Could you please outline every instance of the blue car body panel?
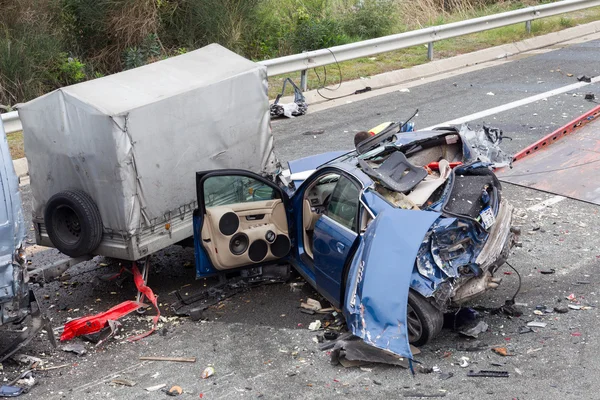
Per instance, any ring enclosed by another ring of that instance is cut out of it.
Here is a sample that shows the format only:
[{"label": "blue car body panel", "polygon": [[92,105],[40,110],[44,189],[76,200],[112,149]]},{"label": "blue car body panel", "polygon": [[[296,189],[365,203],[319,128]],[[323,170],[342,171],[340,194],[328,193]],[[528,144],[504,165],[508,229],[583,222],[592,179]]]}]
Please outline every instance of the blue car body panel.
[{"label": "blue car body panel", "polygon": [[292,174],[316,169],[320,166],[343,155],[347,153],[352,150],[346,150],[344,151],[334,151],[311,156],[306,157],[296,160],[288,162],[289,169]]},{"label": "blue car body panel", "polygon": [[344,314],[348,325],[353,334],[360,337],[368,344],[400,355],[412,359],[408,338],[406,315],[407,315],[408,294],[411,284],[414,267],[414,261],[424,236],[439,214],[434,212],[411,211],[389,208],[379,214],[375,220],[370,224],[360,242],[349,271],[345,299]]}]

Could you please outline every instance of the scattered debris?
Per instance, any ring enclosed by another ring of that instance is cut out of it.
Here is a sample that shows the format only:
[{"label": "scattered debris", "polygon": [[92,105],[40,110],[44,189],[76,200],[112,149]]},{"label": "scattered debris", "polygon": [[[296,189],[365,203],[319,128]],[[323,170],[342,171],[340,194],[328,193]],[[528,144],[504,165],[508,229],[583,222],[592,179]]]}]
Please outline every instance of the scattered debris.
[{"label": "scattered debris", "polygon": [[182,388],[178,386],[173,386],[165,393],[170,396],[178,396],[182,394],[183,392]]},{"label": "scattered debris", "polygon": [[23,354],[16,354],[12,356],[12,359],[19,363],[24,365],[31,366],[35,364],[41,364],[42,360],[40,358]]},{"label": "scattered debris", "polygon": [[509,354],[507,348],[505,347],[493,347],[491,350],[497,354],[503,356],[508,356],[512,354]]},{"label": "scattered debris", "polygon": [[160,385],[151,386],[144,389],[149,392],[154,392],[159,390],[167,386],[165,385],[167,384],[158,384]]},{"label": "scattered debris", "polygon": [[472,377],[487,377],[504,378],[508,378],[509,376],[509,372],[507,371],[482,370],[475,372],[474,370],[470,370],[467,374],[467,376]]},{"label": "scattered debris", "polygon": [[475,338],[477,338],[479,334],[480,334],[488,330],[489,327],[487,323],[481,320],[478,324],[471,328],[467,330],[464,330],[460,331],[461,334],[467,336]]},{"label": "scattered debris", "polygon": [[446,397],[446,392],[432,393],[410,392],[404,392],[402,397],[409,398],[414,398],[412,397],[419,398],[435,398]]},{"label": "scattered debris", "polygon": [[494,96],[495,94],[492,92],[487,92],[489,93],[485,93],[490,96]]},{"label": "scattered debris", "polygon": [[306,302],[302,302],[301,304],[301,308],[313,311],[318,311],[322,309],[320,302],[311,298],[308,298]]},{"label": "scattered debris", "polygon": [[462,342],[457,343],[455,347],[457,351],[463,351],[472,352],[484,350],[488,348],[488,346],[483,343],[479,341],[471,341],[473,342],[461,343]]},{"label": "scattered debris", "polygon": [[568,307],[570,309],[577,310],[581,310],[582,308],[583,307],[579,305],[569,304]]},{"label": "scattered debris", "polygon": [[464,357],[461,357],[459,366],[462,368],[465,368],[469,366],[469,359],[470,358],[462,356]]},{"label": "scattered debris", "polygon": [[145,356],[140,356],[139,358],[140,360],[157,361],[164,361],[179,362],[183,362],[192,363],[196,362],[196,358],[194,357],[190,358],[176,357],[165,357]]},{"label": "scattered debris", "polygon": [[520,369],[515,367],[514,369],[515,371],[518,375],[522,375],[523,373]]},{"label": "scattered debris", "polygon": [[[408,369],[408,360],[392,353],[380,349],[369,345],[361,339],[357,337],[351,337],[347,340],[339,339],[335,344],[331,353],[331,364],[336,365],[341,364],[345,367],[359,366],[368,363],[381,363],[400,366]],[[411,345],[411,350],[414,348]]]},{"label": "scattered debris", "polygon": [[446,372],[442,373],[440,373],[438,377],[441,380],[447,380],[453,377],[455,375],[451,372],[444,373]]},{"label": "scattered debris", "polygon": [[534,332],[534,331],[531,327],[525,326],[523,326],[519,328],[519,334],[530,333]]},{"label": "scattered debris", "polygon": [[547,275],[550,274],[554,274],[556,272],[554,268],[553,270],[552,268],[548,270],[540,270],[540,273],[543,274]]},{"label": "scattered debris", "polygon": [[584,99],[587,100],[595,100],[595,94],[593,93],[587,93],[586,95],[585,93]]},{"label": "scattered debris", "polygon": [[581,335],[581,333],[579,332],[575,332],[571,333],[571,336],[578,337],[582,336]]},{"label": "scattered debris", "polygon": [[116,320],[142,307],[145,307],[145,304],[134,301],[126,301],[113,307],[107,311],[93,316],[88,316],[72,320],[65,324],[63,332],[60,338],[61,341],[70,340],[75,337],[99,332],[106,326],[108,320]]},{"label": "scattered debris", "polygon": [[582,76],[578,76],[577,80],[581,82],[591,83],[591,78],[585,75],[580,75]]},{"label": "scattered debris", "polygon": [[321,327],[321,322],[320,320],[316,320],[316,321],[310,323],[308,329],[311,331],[316,331],[320,329]]},{"label": "scattered debris", "polygon": [[554,311],[557,313],[561,314],[568,313],[569,309],[568,307],[562,306],[556,306],[555,308],[554,306]]},{"label": "scattered debris", "polygon": [[20,387],[6,385],[2,385],[0,388],[0,397],[15,397],[19,396],[24,393],[24,389]]},{"label": "scattered debris", "polygon": [[[272,118],[275,118],[284,116],[290,118],[306,114],[308,107],[304,95],[300,89],[290,78],[286,78],[283,83],[282,91],[277,96],[274,102],[270,106],[270,114]],[[286,86],[288,82],[294,87],[294,103],[279,104],[280,99],[284,95]]]},{"label": "scattered debris", "polygon": [[547,323],[538,321],[532,321],[527,323],[527,326],[530,327],[545,328],[547,325]]},{"label": "scattered debris", "polygon": [[566,297],[566,299],[573,302],[577,302],[577,299],[575,295],[573,294],[575,293],[570,293],[572,294],[568,294],[570,295]]},{"label": "scattered debris", "polygon": [[84,345],[80,344],[69,344],[61,347],[62,350],[66,352],[71,352],[76,354],[80,356],[86,354],[87,350],[85,349]]},{"label": "scattered debris", "polygon": [[116,378],[111,380],[111,383],[124,386],[132,387],[136,385],[137,383],[131,380],[119,378]]},{"label": "scattered debris", "polygon": [[209,377],[214,375],[215,374],[215,370],[214,367],[210,366],[209,366],[202,371],[201,376],[202,379],[206,379]]}]

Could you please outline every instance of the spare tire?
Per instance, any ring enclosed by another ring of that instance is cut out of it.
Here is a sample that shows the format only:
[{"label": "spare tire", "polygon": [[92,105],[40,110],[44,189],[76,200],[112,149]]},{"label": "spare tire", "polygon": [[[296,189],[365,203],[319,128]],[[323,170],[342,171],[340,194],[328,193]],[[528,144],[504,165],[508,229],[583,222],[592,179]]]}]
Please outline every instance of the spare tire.
[{"label": "spare tire", "polygon": [[68,256],[77,257],[89,254],[97,248],[102,239],[103,227],[100,213],[96,204],[88,194],[80,190],[65,190],[52,196],[46,204],[44,215],[46,230],[51,241],[56,248]]}]

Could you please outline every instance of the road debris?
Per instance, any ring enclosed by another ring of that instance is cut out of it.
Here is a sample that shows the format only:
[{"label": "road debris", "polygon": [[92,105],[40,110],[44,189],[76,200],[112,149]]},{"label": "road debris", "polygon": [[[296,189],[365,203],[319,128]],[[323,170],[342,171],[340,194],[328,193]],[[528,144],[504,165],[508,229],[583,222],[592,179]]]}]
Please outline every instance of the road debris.
[{"label": "road debris", "polygon": [[125,301],[104,312],[95,315],[78,318],[65,323],[63,332],[60,338],[61,341],[66,341],[78,336],[87,335],[99,332],[107,326],[109,320],[116,320],[138,309],[146,306],[145,304],[134,301]]},{"label": "road debris", "polygon": [[[408,360],[392,353],[374,347],[366,344],[362,339],[352,336],[346,340],[339,339],[335,344],[331,352],[331,364],[336,365],[340,364],[345,367],[350,367],[359,366],[370,363],[380,363],[400,366],[408,369]],[[418,354],[418,350],[411,345],[411,350],[414,354]]]},{"label": "road debris", "polygon": [[409,398],[438,398],[445,397],[447,393],[443,392],[433,393],[412,392],[411,392],[404,392],[402,397]]},{"label": "road debris", "polygon": [[301,307],[308,310],[315,311],[319,311],[323,308],[322,307],[320,302],[309,297],[306,301],[301,303]]},{"label": "road debris", "polygon": [[131,387],[135,386],[137,383],[134,381],[126,379],[120,378],[116,378],[111,380],[111,383],[118,385],[126,386]]},{"label": "road debris", "polygon": [[555,312],[561,314],[568,313],[569,309],[569,307],[561,306],[555,306],[554,309]]},{"label": "road debris", "polygon": [[320,320],[316,320],[316,321],[310,323],[308,329],[311,331],[316,331],[320,329],[321,329],[321,322]]},{"label": "road debris", "polygon": [[197,362],[195,357],[190,358],[178,357],[166,357],[144,356],[140,356],[139,358],[140,360],[157,361],[161,361],[180,362],[193,363]]},{"label": "road debris", "polygon": [[508,356],[513,355],[508,353],[508,349],[505,347],[493,347],[491,350],[495,353],[502,356]]},{"label": "road debris", "polygon": [[19,396],[24,393],[24,389],[20,387],[13,386],[7,385],[4,385],[0,386],[0,397],[15,397]]},{"label": "road debris", "polygon": [[556,272],[554,268],[553,270],[552,268],[548,270],[539,270],[541,274],[549,275],[550,274],[554,274]]},{"label": "road debris", "polygon": [[[290,78],[286,78],[283,83],[282,89],[281,93],[277,95],[275,101],[270,106],[270,114],[272,118],[275,118],[284,116],[290,118],[306,114],[308,107],[304,95],[300,89]],[[294,92],[294,102],[292,103],[278,104],[283,95],[284,95],[286,86],[288,82],[293,86]]]},{"label": "road debris", "polygon": [[577,77],[577,80],[581,82],[591,83],[591,78],[585,75],[581,75]]},{"label": "road debris", "polygon": [[209,366],[202,371],[201,376],[202,379],[206,379],[215,374],[215,370],[214,367],[210,366]]},{"label": "road debris", "polygon": [[469,359],[470,358],[462,356],[464,357],[461,357],[459,365],[461,368],[465,368],[469,366]]},{"label": "road debris", "polygon": [[482,333],[487,331],[489,327],[487,323],[481,320],[478,324],[471,328],[467,330],[462,330],[459,332],[463,335],[471,337],[476,338]]},{"label": "road debris", "polygon": [[65,345],[61,347],[62,350],[66,352],[71,352],[76,354],[80,356],[86,354],[87,350],[85,349],[84,345],[80,344],[75,344],[71,344]]},{"label": "road debris", "polygon": [[547,325],[547,323],[538,321],[532,321],[527,323],[527,326],[530,327],[545,328]]},{"label": "road debris", "polygon": [[183,392],[182,388],[178,386],[172,386],[166,393],[167,395],[172,396],[178,396],[182,394]]},{"label": "road debris", "polygon": [[595,94],[593,93],[586,93],[584,99],[587,100],[591,100],[589,101],[595,100]]},{"label": "road debris", "polygon": [[509,378],[509,372],[507,371],[484,370],[481,370],[477,372],[473,370],[470,370],[467,374],[467,376],[472,377],[486,377],[505,378]]},{"label": "road debris", "polygon": [[167,386],[165,385],[167,384],[159,384],[154,386],[146,387],[145,390],[149,392],[154,392],[159,390]]}]

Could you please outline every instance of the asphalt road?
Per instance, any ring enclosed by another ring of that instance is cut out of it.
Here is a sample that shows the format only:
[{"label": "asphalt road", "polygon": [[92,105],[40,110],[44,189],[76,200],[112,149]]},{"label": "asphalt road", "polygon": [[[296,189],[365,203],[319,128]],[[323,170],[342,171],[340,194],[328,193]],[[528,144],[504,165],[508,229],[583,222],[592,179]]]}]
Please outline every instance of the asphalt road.
[{"label": "asphalt road", "polygon": [[[174,290],[190,293],[213,282],[194,280],[193,251],[172,246],[153,258],[153,269],[148,283],[159,296],[162,311],[166,316],[159,332],[133,344],[122,339],[150,327],[146,317],[133,315],[124,318],[124,334],[99,351],[87,343],[88,354],[80,356],[51,349],[44,336],[35,339],[23,352],[43,359],[47,364],[68,366],[38,374],[38,384],[25,398],[112,399],[165,398],[164,392],[145,392],[146,387],[162,384],[182,386],[185,398],[223,399],[228,398],[399,398],[411,393],[444,395],[450,399],[594,399],[600,391],[600,369],[598,296],[599,230],[600,217],[597,206],[565,199],[550,207],[533,207],[553,195],[505,184],[504,194],[517,208],[517,223],[521,225],[523,247],[515,250],[510,260],[524,278],[517,302],[522,303],[523,317],[513,318],[481,312],[490,329],[479,337],[486,350],[474,352],[458,351],[456,347],[469,341],[447,328],[415,358],[421,363],[454,375],[443,381],[438,373],[410,375],[405,369],[378,364],[364,369],[330,366],[328,353],[319,352],[313,340],[314,334],[306,329],[313,317],[299,312],[299,300],[317,296],[307,285],[293,291],[288,283],[262,286],[232,298],[210,311],[208,322],[193,322],[184,318],[172,318],[168,305],[175,300]],[[384,121],[404,118],[418,108],[417,128],[432,125],[573,83],[577,75],[598,76],[600,42],[590,42],[519,59],[502,65],[411,88],[409,92],[396,92],[352,103],[289,120],[273,122],[277,156],[285,160],[352,146],[353,133]],[[98,277],[116,270],[115,262],[100,257],[72,268],[69,281],[51,283],[35,291],[57,327],[72,318],[104,310],[136,295],[131,279],[104,282]],[[484,122],[500,127],[510,139],[503,142],[507,151],[516,151],[595,106],[582,98],[588,91],[600,96],[599,86],[594,84],[574,93],[564,94],[488,117]],[[515,273],[504,275],[500,288],[481,297],[473,305],[496,307],[512,296],[519,284]],[[537,305],[552,307],[569,303],[565,298],[571,293],[591,309],[539,316],[533,313]],[[197,363],[140,362],[140,355],[196,357]],[[492,369],[509,371],[510,378],[468,378],[468,370]],[[54,251],[29,247],[33,262],[42,263],[61,257]],[[548,326],[520,335],[519,329],[533,319],[546,322]],[[21,367],[8,360],[0,376],[10,381]],[[116,376],[137,382],[133,388],[109,383]],[[217,373],[206,381],[200,378],[201,370],[212,364]],[[489,350],[494,345],[506,346],[511,356],[502,357]],[[30,194],[26,186],[23,190],[26,207],[30,207]],[[468,357],[469,367],[459,368],[460,357]],[[313,130],[325,130],[321,135],[302,135]],[[552,275],[540,274],[540,270],[556,270]]]}]

